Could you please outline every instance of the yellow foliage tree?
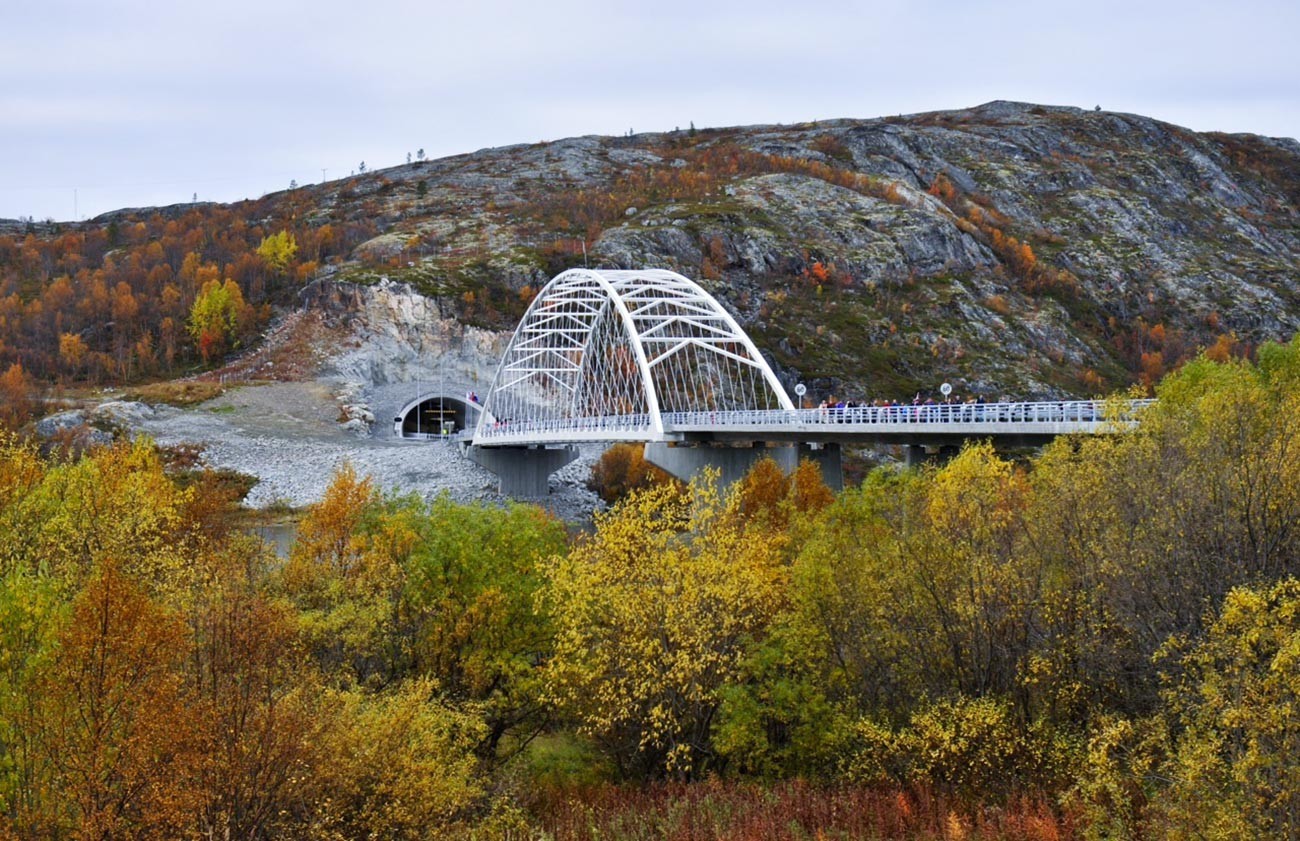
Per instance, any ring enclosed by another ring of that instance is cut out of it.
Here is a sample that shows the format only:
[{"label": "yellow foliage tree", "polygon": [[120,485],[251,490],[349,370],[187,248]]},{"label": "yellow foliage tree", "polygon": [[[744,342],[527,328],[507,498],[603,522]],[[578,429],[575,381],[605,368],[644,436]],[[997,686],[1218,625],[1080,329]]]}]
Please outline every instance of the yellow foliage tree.
[{"label": "yellow foliage tree", "polygon": [[319,689],[304,661],[292,606],[267,594],[264,589],[266,562],[261,545],[251,538],[241,537],[205,551],[200,560],[202,580],[185,607],[192,640],[184,671],[207,738],[208,760],[202,765],[199,783],[202,801],[194,816],[200,837],[245,838],[266,837],[300,799],[303,779],[311,774],[316,755],[312,745],[317,730],[316,701]]},{"label": "yellow foliage tree", "polygon": [[59,344],[59,353],[60,359],[66,367],[74,372],[78,372],[84,363],[89,350],[85,342],[79,334],[67,333],[61,333]]},{"label": "yellow foliage tree", "polygon": [[1056,582],[1043,615],[1051,617],[1031,668],[1031,681],[1067,716],[1079,716],[1083,708],[1100,706],[1148,715],[1158,703],[1156,669],[1151,657],[1172,636],[1199,636],[1205,629],[1206,606],[1218,605],[1232,587],[1300,573],[1300,392],[1300,344],[1262,346],[1259,362],[1196,360],[1160,383],[1158,404],[1143,416],[1141,427],[1127,435],[1058,442],[1047,449],[1034,470],[1035,504],[1026,521],[1032,524],[1032,545]]},{"label": "yellow foliage tree", "polygon": [[1229,593],[1205,639],[1186,657],[1184,679],[1165,693],[1171,729],[1182,734],[1165,770],[1174,783],[1169,795],[1153,807],[1165,823],[1163,837],[1197,839],[1293,838],[1300,834],[1300,741],[1300,580],[1289,578],[1270,586],[1237,589]]},{"label": "yellow foliage tree", "polygon": [[808,528],[794,565],[796,624],[802,637],[826,655],[826,687],[867,711],[905,714],[927,694],[940,695],[955,691],[976,695],[1014,691],[1019,659],[1027,653],[1038,591],[1038,570],[1032,553],[1022,553],[1027,479],[985,444],[968,446],[944,468],[915,475],[874,472],[860,489],[845,493]]},{"label": "yellow foliage tree", "polygon": [[361,523],[378,514],[380,499],[369,477],[360,478],[349,462],[339,468],[325,494],[300,523],[298,533],[280,577],[281,586],[300,611],[299,622],[304,641],[321,669],[345,683],[378,677],[383,668],[384,640],[401,586],[401,572],[392,556],[370,551]]},{"label": "yellow foliage tree", "polygon": [[271,270],[279,274],[284,274],[297,254],[298,246],[294,234],[286,229],[263,239],[255,251]]},{"label": "yellow foliage tree", "polygon": [[346,462],[336,470],[324,495],[300,523],[285,574],[287,579],[292,580],[299,576],[309,580],[323,572],[346,578],[356,573],[363,553],[363,543],[358,533],[361,520],[380,499],[370,477],[360,478],[350,462]]},{"label": "yellow foliage tree", "polygon": [[235,281],[227,279],[223,282],[213,279],[204,283],[192,307],[188,324],[189,333],[196,343],[205,363],[223,355],[251,325],[256,316],[253,310],[245,301],[241,289]]},{"label": "yellow foliage tree", "polygon": [[484,799],[487,787],[473,750],[483,737],[483,724],[471,711],[462,711],[439,702],[433,681],[416,679],[384,694],[332,691],[325,694],[318,712],[317,753],[310,778],[302,780],[298,794],[306,807],[303,821],[310,837],[412,839],[450,837],[463,831]]},{"label": "yellow foliage tree", "polygon": [[[188,588],[193,571],[191,563],[202,536],[185,531],[184,513],[194,491],[179,489],[165,474],[152,442],[143,438],[96,450],[79,461],[46,468],[38,484],[31,486],[0,514],[0,521],[8,530],[7,540],[0,540],[0,570],[23,569],[51,574],[74,590],[85,580],[99,560],[117,558],[125,572],[158,593],[176,593]],[[15,452],[11,463],[33,476],[30,460]]]},{"label": "yellow foliage tree", "polygon": [[579,723],[580,729],[603,746],[625,774],[687,778],[706,773],[714,757],[710,736],[723,687],[742,676],[745,656],[751,644],[765,632],[784,603],[786,569],[780,561],[780,542],[758,529],[745,530],[736,495],[724,502],[714,487],[715,478],[707,475],[687,488],[666,485],[639,492],[597,520],[596,533],[578,543],[568,556],[547,562],[543,599],[555,626],[554,654],[546,669],[551,700]]}]

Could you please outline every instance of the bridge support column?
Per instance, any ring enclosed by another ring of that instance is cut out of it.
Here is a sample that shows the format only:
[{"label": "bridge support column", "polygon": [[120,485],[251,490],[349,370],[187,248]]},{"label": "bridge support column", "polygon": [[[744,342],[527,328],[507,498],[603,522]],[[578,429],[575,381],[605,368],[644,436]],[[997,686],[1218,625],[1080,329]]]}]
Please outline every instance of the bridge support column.
[{"label": "bridge support column", "polygon": [[549,478],[551,474],[575,460],[579,454],[575,446],[551,449],[540,447],[487,447],[469,446],[465,451],[468,458],[498,476],[500,493],[514,499],[532,499],[545,498],[549,492]]},{"label": "bridge support column", "polygon": [[961,450],[959,446],[947,444],[938,447],[937,452],[930,452],[926,446],[913,444],[905,446],[905,467],[919,467],[929,462],[943,465],[957,456]]},{"label": "bridge support column", "polygon": [[798,466],[798,462],[808,459],[816,463],[820,468],[824,482],[830,489],[837,492],[843,489],[843,477],[841,444],[836,443],[826,443],[816,447],[808,444],[799,444],[797,448],[797,455],[794,465],[786,472],[791,472]]},{"label": "bridge support column", "polygon": [[801,460],[807,458],[818,464],[827,485],[834,490],[842,490],[843,482],[840,445],[836,444],[825,444],[816,449],[807,444],[772,446],[733,447],[700,445],[671,447],[664,443],[653,442],[645,444],[644,455],[646,460],[679,479],[689,481],[707,467],[714,467],[720,471],[719,481],[725,486],[738,481],[762,458],[771,457],[787,476],[794,471]]}]

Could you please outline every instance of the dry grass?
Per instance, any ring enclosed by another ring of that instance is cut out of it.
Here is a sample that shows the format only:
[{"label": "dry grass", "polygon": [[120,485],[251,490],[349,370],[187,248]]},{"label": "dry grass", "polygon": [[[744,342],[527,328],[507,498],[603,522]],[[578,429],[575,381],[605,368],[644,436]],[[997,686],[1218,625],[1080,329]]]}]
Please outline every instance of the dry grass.
[{"label": "dry grass", "polygon": [[650,841],[793,841],[805,839],[911,839],[919,841],[962,839],[969,841],[1058,841],[1079,837],[1073,821],[1043,801],[1021,800],[1002,808],[964,809],[927,792],[862,786],[821,787],[797,781],[767,786],[713,781],[693,784],[662,784],[643,787],[597,786],[576,791],[540,793],[530,807],[539,828],[556,841],[593,841],[612,838]]},{"label": "dry grass", "polygon": [[152,404],[163,403],[175,406],[192,406],[214,398],[224,393],[224,387],[218,382],[191,380],[178,380],[154,383],[135,387],[127,392],[127,398]]}]

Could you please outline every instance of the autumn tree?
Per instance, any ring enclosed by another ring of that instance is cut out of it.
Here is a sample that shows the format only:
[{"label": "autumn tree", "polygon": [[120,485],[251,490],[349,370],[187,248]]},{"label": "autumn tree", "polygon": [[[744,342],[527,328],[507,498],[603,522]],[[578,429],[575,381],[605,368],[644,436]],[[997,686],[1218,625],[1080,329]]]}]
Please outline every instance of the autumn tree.
[{"label": "autumn tree", "polygon": [[1035,659],[1036,684],[1067,716],[1081,704],[1107,706],[1133,714],[1149,713],[1158,702],[1154,654],[1171,636],[1199,636],[1205,629],[1206,608],[1217,605],[1234,586],[1261,583],[1300,573],[1300,535],[1294,527],[1300,514],[1300,473],[1294,453],[1299,445],[1300,344],[1261,346],[1258,366],[1234,359],[1222,364],[1203,359],[1192,363],[1160,383],[1158,403],[1142,417],[1141,426],[1129,434],[1059,442],[1049,447],[1034,469],[1037,503],[1030,515],[1035,550],[1063,584],[1050,592],[1049,623]]},{"label": "autumn tree", "polygon": [[59,356],[67,370],[75,375],[81,371],[88,352],[88,347],[80,334],[64,333],[60,335],[59,346]]},{"label": "autumn tree", "polygon": [[387,645],[394,608],[401,589],[402,573],[391,554],[370,552],[363,525],[377,515],[381,499],[369,477],[360,477],[348,462],[337,470],[321,501],[304,517],[278,583],[298,609],[301,638],[319,668],[344,685],[371,680],[385,681],[403,658]]},{"label": "autumn tree", "polygon": [[562,555],[567,547],[563,524],[535,506],[513,505],[506,508],[460,505],[443,495],[426,505],[412,499],[393,502],[372,531],[374,549],[393,545],[392,534],[402,534],[403,523],[413,537],[401,566],[408,572],[398,617],[404,633],[409,633],[415,672],[436,679],[449,698],[479,704],[487,727],[480,754],[493,761],[521,748],[550,721],[541,700],[542,688],[536,665],[549,649],[551,631],[548,619],[538,608],[537,595],[542,583],[541,564],[545,559]]},{"label": "autumn tree", "polygon": [[212,279],[204,284],[191,309],[188,325],[189,333],[196,343],[205,363],[221,356],[236,343],[242,328],[246,328],[252,318],[251,308],[245,303],[242,292],[234,281],[228,280],[222,282]]},{"label": "autumn tree", "polygon": [[324,495],[299,525],[286,575],[291,580],[300,577],[310,580],[329,574],[347,577],[357,573],[363,550],[363,542],[358,530],[362,520],[380,499],[371,478],[359,476],[350,462],[344,462],[336,471]]},{"label": "autumn tree", "polygon": [[42,700],[36,684],[40,673],[57,650],[57,632],[64,623],[64,606],[54,582],[24,571],[10,570],[0,577],[0,836],[24,838],[53,837],[63,817],[63,804],[54,790],[55,770],[50,757],[38,745]]},{"label": "autumn tree", "polygon": [[298,246],[296,239],[293,233],[287,230],[283,230],[278,233],[265,238],[256,250],[257,254],[272,271],[278,274],[285,273],[297,254]]},{"label": "autumn tree", "polygon": [[204,583],[186,600],[192,652],[185,664],[185,678],[201,714],[201,725],[207,738],[207,760],[200,768],[197,782],[203,798],[195,819],[201,835],[211,837],[264,837],[301,795],[301,780],[311,772],[314,756],[309,744],[317,730],[310,672],[306,667],[291,606],[266,594],[264,587],[266,560],[258,542],[246,536],[208,549],[202,559]]},{"label": "autumn tree", "polygon": [[34,387],[20,363],[13,363],[0,376],[0,429],[16,429],[24,424],[30,418],[32,410],[31,398]]},{"label": "autumn tree", "polygon": [[292,829],[305,830],[309,837],[411,839],[462,835],[484,804],[487,784],[473,749],[482,740],[482,723],[471,713],[440,701],[432,680],[413,680],[384,693],[332,690],[324,692],[317,709],[318,727],[313,735],[316,757],[310,773],[299,780]]},{"label": "autumn tree", "polygon": [[[784,591],[786,606],[763,635],[756,636],[747,648],[740,675],[719,691],[721,701],[714,730],[714,747],[729,771],[766,778],[790,776],[831,778],[848,742],[853,712],[838,700],[835,689],[824,684],[825,673],[820,667],[818,643],[796,619],[799,588],[792,576]],[[835,501],[822,479],[819,466],[806,459],[787,477],[772,459],[761,459],[732,491],[746,531],[771,544],[780,554],[791,576],[798,570],[788,566],[821,526],[821,511]]]},{"label": "autumn tree", "polygon": [[754,639],[764,633],[783,603],[785,574],[778,545],[769,534],[744,529],[736,496],[726,502],[717,495],[714,477],[708,475],[687,488],[667,484],[636,493],[597,521],[596,533],[576,545],[567,557],[551,559],[545,566],[547,581],[541,593],[555,625],[554,654],[547,667],[548,693],[555,704],[604,748],[624,774],[689,778],[705,773],[718,762],[711,735],[724,686],[742,676],[744,656]]},{"label": "autumn tree", "polygon": [[1180,737],[1165,770],[1172,782],[1170,796],[1153,806],[1169,824],[1166,837],[1227,839],[1290,838],[1300,834],[1300,768],[1294,760],[1300,747],[1300,650],[1300,581],[1288,578],[1270,586],[1237,589],[1228,594],[1206,637],[1186,656],[1183,678],[1166,692],[1169,725]]},{"label": "autumn tree", "polygon": [[1021,552],[1028,490],[1025,477],[985,445],[970,446],[941,470],[916,474],[872,473],[859,489],[847,491],[821,512],[802,540],[793,568],[794,632],[818,653],[814,659],[827,669],[821,684],[855,709],[889,718],[905,715],[926,696],[961,692],[975,696],[1016,691],[1019,660],[1028,650],[1039,576],[1032,554]]},{"label": "autumn tree", "polygon": [[428,503],[412,497],[383,499],[347,465],[340,469],[322,501],[305,517],[282,577],[284,587],[302,611],[304,638],[327,673],[351,680],[398,680],[415,674],[435,678],[448,698],[479,704],[487,726],[479,752],[486,759],[495,761],[501,749],[518,750],[546,722],[534,667],[549,645],[548,625],[535,606],[540,559],[565,550],[563,525],[533,506],[514,506],[502,509],[458,505],[445,496]]},{"label": "autumn tree", "polygon": [[72,808],[70,830],[79,838],[178,837],[201,800],[195,779],[206,751],[179,667],[186,654],[187,639],[183,623],[147,596],[111,562],[103,564],[72,604],[70,620],[59,636],[57,654],[44,663],[32,686],[39,700],[37,748],[52,770],[53,784]]},{"label": "autumn tree", "polygon": [[647,488],[653,485],[675,481],[669,474],[645,460],[642,444],[617,443],[610,446],[593,465],[588,487],[609,503],[619,500],[634,490]]},{"label": "autumn tree", "polygon": [[0,569],[22,569],[53,574],[68,587],[79,587],[102,560],[114,559],[125,572],[162,594],[188,588],[193,570],[191,563],[197,537],[183,532],[182,512],[192,492],[179,489],[164,472],[155,448],[146,438],[99,449],[79,460],[45,469],[41,479],[0,515],[9,527],[8,539],[0,542]]}]

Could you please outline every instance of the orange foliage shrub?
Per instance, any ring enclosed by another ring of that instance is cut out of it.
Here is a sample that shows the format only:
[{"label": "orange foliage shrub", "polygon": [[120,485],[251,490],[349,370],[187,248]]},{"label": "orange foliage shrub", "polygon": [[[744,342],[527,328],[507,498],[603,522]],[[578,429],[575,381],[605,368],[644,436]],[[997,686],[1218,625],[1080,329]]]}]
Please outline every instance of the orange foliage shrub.
[{"label": "orange foliage shrub", "polygon": [[1140,383],[1148,389],[1153,389],[1156,383],[1163,377],[1166,372],[1163,353],[1158,352],[1142,353],[1140,360]]},{"label": "orange foliage shrub", "polygon": [[[1150,324],[1140,316],[1129,330],[1117,332],[1113,339],[1114,344],[1131,369],[1136,373],[1141,384],[1150,388],[1166,373],[1175,369],[1194,355],[1198,350],[1181,330],[1160,323]],[[1110,329],[1119,331],[1118,323],[1113,317],[1109,322]],[[1245,350],[1233,350],[1239,354]]]},{"label": "orange foliage shrub", "polygon": [[1207,348],[1204,352],[1205,357],[1214,361],[1222,363],[1235,356],[1240,356],[1240,343],[1235,334],[1220,334],[1214,344]]},{"label": "orange foliage shrub", "polygon": [[723,242],[720,237],[714,236],[708,242],[701,265],[701,276],[707,279],[716,280],[721,276],[721,269],[726,266],[728,262]]},{"label": "orange foliage shrub", "polygon": [[985,306],[992,311],[1000,315],[1006,315],[1010,313],[1010,306],[1004,295],[996,294],[986,299]]},{"label": "orange foliage shrub", "polygon": [[20,364],[14,362],[0,377],[0,429],[17,429],[30,419],[32,407],[30,396],[32,389],[32,384]]},{"label": "orange foliage shrub", "polygon": [[951,205],[956,202],[958,195],[956,187],[945,174],[939,173],[934,179],[928,189],[929,194],[938,198],[946,204]]},{"label": "orange foliage shrub", "polygon": [[608,503],[616,502],[632,491],[664,483],[677,481],[667,473],[644,459],[643,448],[640,444],[621,443],[610,446],[593,467],[587,486]]}]

